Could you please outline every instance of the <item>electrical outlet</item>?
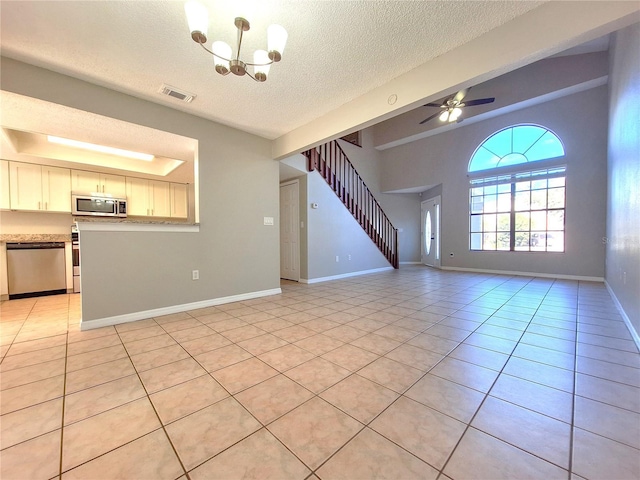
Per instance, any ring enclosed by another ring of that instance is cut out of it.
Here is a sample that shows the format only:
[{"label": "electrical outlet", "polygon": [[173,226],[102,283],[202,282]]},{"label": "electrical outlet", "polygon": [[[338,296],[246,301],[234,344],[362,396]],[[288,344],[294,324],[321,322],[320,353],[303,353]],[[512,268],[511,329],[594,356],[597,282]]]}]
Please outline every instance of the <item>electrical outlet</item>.
[{"label": "electrical outlet", "polygon": [[351,259],[351,254],[348,255],[348,260],[351,261],[352,257]]},{"label": "electrical outlet", "polygon": [[339,262],[339,256],[336,256],[335,259],[336,262]]},{"label": "electrical outlet", "polygon": [[199,270],[193,270],[192,273],[192,280],[199,280]]}]

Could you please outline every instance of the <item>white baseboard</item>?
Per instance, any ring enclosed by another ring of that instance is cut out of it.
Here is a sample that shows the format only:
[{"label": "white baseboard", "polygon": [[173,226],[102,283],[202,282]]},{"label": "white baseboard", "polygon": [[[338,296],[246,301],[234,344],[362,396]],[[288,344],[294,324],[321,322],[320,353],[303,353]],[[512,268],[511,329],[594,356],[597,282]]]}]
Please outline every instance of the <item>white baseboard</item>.
[{"label": "white baseboard", "polygon": [[496,274],[505,275],[522,276],[544,278],[551,278],[569,280],[581,281],[604,282],[604,277],[581,276],[576,275],[553,274],[530,272],[509,271],[497,270],[480,269],[457,267],[452,267],[442,266],[441,270],[457,271],[479,273]]},{"label": "white baseboard", "polygon": [[340,279],[351,277],[386,271],[394,270],[394,267],[382,267],[382,268],[360,271],[352,272],[331,276],[314,278],[312,279],[300,279],[300,283],[311,284],[323,282]]},{"label": "white baseboard", "polygon": [[614,302],[615,305],[623,319],[638,349],[640,349],[640,337],[618,299],[613,290],[607,281],[605,279],[605,285]]},{"label": "white baseboard", "polygon": [[177,313],[213,306],[274,295],[283,293],[280,288],[253,292],[201,301],[185,304],[177,305],[144,311],[136,312],[88,321],[81,321],[80,328],[82,331],[136,321],[153,317]]},{"label": "white baseboard", "polygon": [[419,262],[399,262],[400,265],[420,265],[423,263]]}]

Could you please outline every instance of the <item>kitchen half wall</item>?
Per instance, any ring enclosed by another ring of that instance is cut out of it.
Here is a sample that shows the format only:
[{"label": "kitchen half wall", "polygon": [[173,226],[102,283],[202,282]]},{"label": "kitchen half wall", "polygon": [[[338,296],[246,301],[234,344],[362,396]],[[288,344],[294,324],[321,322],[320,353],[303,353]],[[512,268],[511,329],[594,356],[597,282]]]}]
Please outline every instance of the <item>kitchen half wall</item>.
[{"label": "kitchen half wall", "polygon": [[[127,232],[86,231],[81,233],[83,297],[82,301],[83,327],[131,319],[146,312],[175,308],[232,297],[257,295],[279,292],[279,244],[278,223],[279,217],[278,164],[270,158],[270,141],[219,124],[89,83],[3,57],[1,61],[2,73],[0,89],[50,102],[189,137],[198,141],[199,204],[199,232],[157,232],[149,231]],[[275,226],[265,226],[262,219],[266,216],[275,218]],[[192,270],[200,270],[200,280],[192,281]]]}]

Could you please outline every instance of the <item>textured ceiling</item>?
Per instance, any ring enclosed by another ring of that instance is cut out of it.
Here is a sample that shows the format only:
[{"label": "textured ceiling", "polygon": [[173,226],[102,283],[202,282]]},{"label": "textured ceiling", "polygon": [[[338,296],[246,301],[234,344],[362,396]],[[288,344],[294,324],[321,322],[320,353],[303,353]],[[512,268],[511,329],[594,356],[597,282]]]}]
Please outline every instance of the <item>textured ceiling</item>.
[{"label": "textured ceiling", "polygon": [[[309,122],[416,67],[534,8],[544,2],[512,1],[317,1],[296,0],[228,1],[203,0],[210,12],[209,40],[235,41],[234,17],[242,15],[252,23],[243,43],[243,56],[248,58],[256,48],[266,48],[266,26],[277,22],[287,28],[289,39],[281,62],[273,66],[266,84],[257,84],[247,77],[221,76],[214,71],[211,58],[190,39],[181,1],[1,1],[1,22],[0,45],[3,55],[66,74],[273,139]],[[156,93],[163,82],[197,95],[192,103],[186,104]]]}]

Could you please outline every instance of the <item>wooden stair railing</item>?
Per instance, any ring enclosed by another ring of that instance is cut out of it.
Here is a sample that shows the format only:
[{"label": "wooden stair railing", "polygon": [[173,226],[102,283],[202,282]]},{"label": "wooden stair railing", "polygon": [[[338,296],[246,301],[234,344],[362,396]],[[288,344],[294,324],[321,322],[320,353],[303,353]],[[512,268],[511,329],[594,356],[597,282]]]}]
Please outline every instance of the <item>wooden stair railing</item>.
[{"label": "wooden stair railing", "polygon": [[389,219],[338,143],[335,140],[303,152],[308,161],[307,166],[309,172],[316,170],[326,181],[377,247],[394,268],[399,268],[398,245],[398,232]]}]

